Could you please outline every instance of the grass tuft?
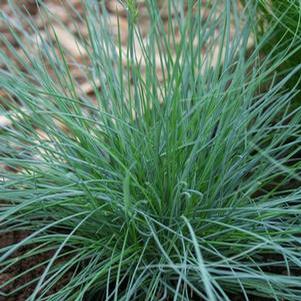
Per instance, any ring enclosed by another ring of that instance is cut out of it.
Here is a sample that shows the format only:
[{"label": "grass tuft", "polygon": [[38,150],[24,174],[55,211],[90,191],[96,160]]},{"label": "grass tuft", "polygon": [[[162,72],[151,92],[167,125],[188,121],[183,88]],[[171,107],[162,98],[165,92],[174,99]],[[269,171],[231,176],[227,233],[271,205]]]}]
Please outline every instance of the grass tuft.
[{"label": "grass tuft", "polygon": [[[300,183],[301,113],[299,108],[292,110],[291,103],[298,90],[284,90],[285,84],[301,69],[297,67],[277,81],[276,70],[289,55],[285,50],[273,49],[271,54],[263,57],[264,42],[253,43],[253,8],[250,3],[244,10],[234,1],[224,1],[222,8],[219,1],[178,1],[167,1],[168,25],[164,24],[157,1],[148,0],[147,7],[150,24],[147,36],[143,35],[138,24],[139,14],[135,1],[131,1],[127,11],[129,21],[127,46],[122,48],[120,27],[116,38],[112,36],[105,7],[96,1],[84,1],[85,14],[77,17],[87,29],[88,37],[77,31],[78,47],[86,56],[82,62],[74,61],[53,27],[46,24],[43,36],[30,17],[15,8],[17,22],[2,13],[1,20],[7,22],[22,53],[16,52],[12,43],[1,36],[0,61],[5,67],[0,70],[0,87],[11,97],[6,99],[2,111],[13,124],[3,129],[0,136],[0,162],[7,167],[0,170],[1,233],[27,230],[28,234],[21,242],[1,248],[1,274],[24,259],[51,251],[53,256],[45,260],[41,275],[24,286],[36,285],[28,300],[187,300],[231,300],[232,294],[242,295],[241,300],[250,300],[251,296],[264,297],[274,300],[299,300],[301,293]],[[91,85],[94,97],[82,91],[71,70],[75,65]],[[57,293],[50,290],[68,274],[69,280]],[[55,19],[42,3],[40,9],[47,21]],[[8,294],[12,295],[25,288],[16,287]],[[15,252],[25,247],[21,257]],[[0,285],[3,289],[12,279]]]}]

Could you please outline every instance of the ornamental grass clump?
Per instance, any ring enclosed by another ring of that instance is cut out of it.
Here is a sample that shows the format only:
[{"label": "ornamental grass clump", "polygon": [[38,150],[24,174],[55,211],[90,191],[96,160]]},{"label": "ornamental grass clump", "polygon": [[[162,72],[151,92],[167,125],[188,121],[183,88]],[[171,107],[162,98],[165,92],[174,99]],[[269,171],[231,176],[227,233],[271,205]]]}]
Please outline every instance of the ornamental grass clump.
[{"label": "ornamental grass clump", "polygon": [[[15,19],[2,13],[1,19],[7,23],[21,51],[17,52],[9,40],[1,36],[0,63],[4,66],[0,72],[0,87],[8,96],[2,100],[2,112],[11,122],[0,133],[1,187],[1,235],[15,230],[27,233],[22,240],[2,248],[0,254],[1,274],[28,258],[36,258],[48,252],[51,256],[0,284],[2,289],[34,269],[43,267],[39,276],[3,294],[5,299],[29,287],[33,287],[28,300],[231,300],[235,295],[242,300],[264,297],[274,300],[300,300],[301,292],[301,226],[300,155],[301,145],[300,108],[291,110],[291,101],[299,91],[284,89],[286,82],[299,71],[298,66],[278,82],[275,71],[287,56],[286,50],[273,49],[265,58],[261,53],[264,43],[253,43],[253,8],[250,3],[244,10],[233,1],[209,1],[167,1],[167,27],[156,1],[148,0],[147,7],[149,25],[146,37],[141,32],[138,9],[134,0],[125,4],[128,16],[128,44],[123,48],[121,43],[122,27],[113,37],[104,5],[98,1],[84,1],[84,15],[80,15],[70,6],[70,13],[86,27],[87,37],[77,28],[77,50],[85,53],[85,59],[76,62],[63,46],[51,20],[55,19],[41,2],[40,10],[45,20],[43,35],[27,14],[14,9]],[[75,66],[91,85],[93,93],[84,93],[71,70]],[[65,284],[58,290],[51,289],[66,278]]]}]

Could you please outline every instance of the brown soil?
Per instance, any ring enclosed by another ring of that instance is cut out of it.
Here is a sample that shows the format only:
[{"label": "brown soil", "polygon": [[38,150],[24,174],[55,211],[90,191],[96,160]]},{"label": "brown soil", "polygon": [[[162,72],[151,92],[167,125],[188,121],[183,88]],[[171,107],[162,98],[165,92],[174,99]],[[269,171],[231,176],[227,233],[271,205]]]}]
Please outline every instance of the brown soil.
[{"label": "brown soil", "polygon": [[[31,257],[19,261],[18,264],[15,264],[8,268],[4,273],[0,274],[0,286],[5,285],[0,291],[0,301],[23,301],[27,299],[32,293],[35,288],[36,282],[29,285],[13,294],[12,292],[23,285],[25,285],[34,279],[38,279],[43,272],[45,267],[45,265],[36,268],[22,276],[16,279],[9,283],[6,283],[15,277],[19,276],[20,274],[37,265],[48,260],[52,257],[52,252],[46,252],[36,256]],[[13,232],[11,233],[6,233],[1,235],[0,248],[2,248],[17,243],[26,237],[30,233],[26,232]],[[68,282],[68,281],[71,274],[67,276],[49,291],[48,295],[55,293],[63,286]],[[13,254],[15,258],[16,257],[24,255],[28,249],[33,247],[33,246],[21,248]]]}]

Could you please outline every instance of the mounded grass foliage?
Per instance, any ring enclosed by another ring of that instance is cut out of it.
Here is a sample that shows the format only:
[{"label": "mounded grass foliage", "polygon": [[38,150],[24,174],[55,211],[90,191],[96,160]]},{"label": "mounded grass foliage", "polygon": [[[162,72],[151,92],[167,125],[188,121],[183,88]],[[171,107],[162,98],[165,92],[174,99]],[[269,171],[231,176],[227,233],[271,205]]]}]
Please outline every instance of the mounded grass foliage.
[{"label": "mounded grass foliage", "polygon": [[[22,14],[15,23],[3,14],[1,18],[8,23],[22,49],[23,56],[2,36],[1,41],[9,50],[9,57],[0,49],[0,62],[7,66],[0,71],[0,88],[8,92],[12,99],[5,99],[3,111],[12,121],[12,126],[1,130],[0,141],[1,162],[11,169],[1,169],[1,232],[26,230],[29,234],[23,241],[1,249],[1,274],[25,258],[52,251],[53,256],[46,261],[44,270],[38,279],[31,279],[36,287],[30,300],[160,300],[231,300],[231,294],[241,294],[241,300],[248,300],[251,295],[267,297],[273,300],[299,300],[301,293],[300,270],[301,266],[300,171],[300,109],[290,110],[290,104],[297,91],[283,89],[284,85],[299,69],[294,70],[280,81],[275,81],[275,71],[288,54],[273,49],[263,60],[260,52],[263,45],[254,45],[250,51],[253,10],[251,4],[242,12],[235,1],[225,1],[221,10],[220,1],[176,3],[180,12],[170,19],[167,32],[155,1],[147,1],[150,26],[147,38],[143,38],[136,23],[140,14],[133,1],[128,1],[129,35],[127,48],[122,50],[120,38],[112,39],[104,10],[100,15],[97,1],[85,1],[85,16],[77,16],[88,28],[88,39],[79,35],[79,42],[87,53],[88,59],[78,67],[94,87],[96,100],[81,92],[70,70],[72,62],[56,36],[51,40],[52,28],[48,28],[44,37],[28,16]],[[48,291],[69,272],[71,280],[59,291],[47,296]],[[15,252],[26,245],[28,250],[16,258]],[[176,2],[168,1],[170,15]],[[54,18],[42,8],[46,19]],[[12,294],[24,288],[16,287]],[[33,32],[39,38],[31,39]],[[179,40],[174,29],[178,28]]]}]

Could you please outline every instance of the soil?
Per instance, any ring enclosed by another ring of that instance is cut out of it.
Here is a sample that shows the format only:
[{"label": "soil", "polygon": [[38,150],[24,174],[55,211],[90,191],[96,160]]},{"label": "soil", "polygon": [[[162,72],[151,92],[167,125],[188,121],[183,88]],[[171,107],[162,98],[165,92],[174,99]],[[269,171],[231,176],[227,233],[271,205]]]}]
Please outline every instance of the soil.
[{"label": "soil", "polygon": [[[43,272],[46,265],[41,265],[40,267],[36,268],[8,284],[0,290],[0,301],[23,301],[27,299],[32,293],[35,288],[36,282],[32,284],[27,286],[14,294],[9,296],[2,296],[10,294],[19,287],[26,284],[34,279],[38,279]],[[48,260],[53,256],[53,252],[45,252],[38,256],[34,256],[27,259],[22,260],[17,264],[15,264],[8,268],[4,273],[0,274],[0,286],[8,281],[40,263],[44,262]],[[13,232],[9,233],[1,234],[0,241],[0,248],[17,243],[30,234],[27,232]],[[50,290],[48,294],[52,294],[56,292],[67,283],[71,274],[70,273],[58,283]],[[31,246],[26,248],[25,247],[21,248],[13,254],[15,257],[20,256],[26,252],[30,248],[34,248]]]}]

